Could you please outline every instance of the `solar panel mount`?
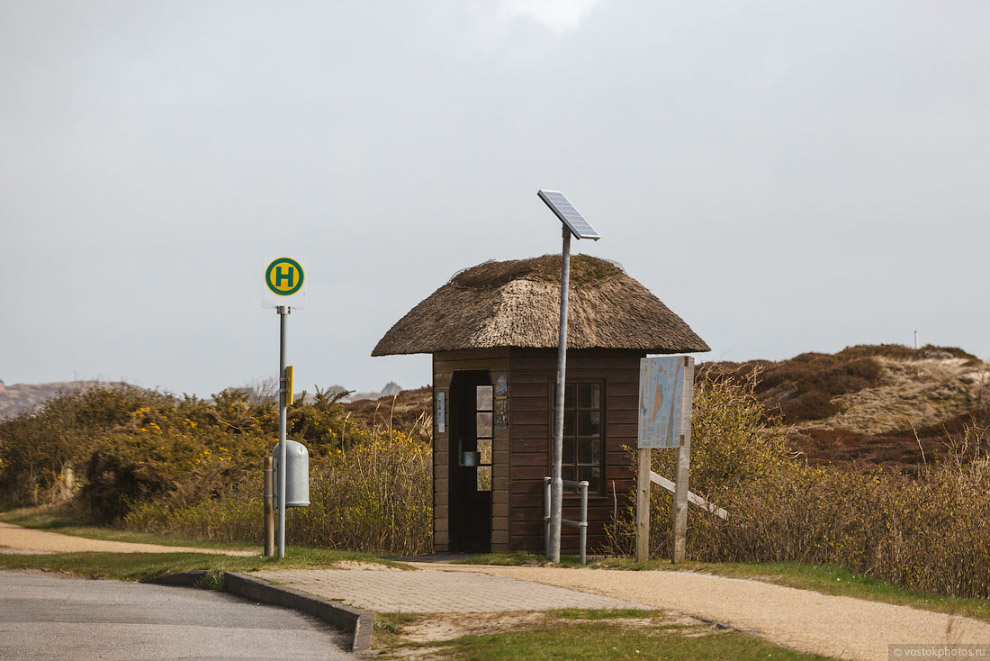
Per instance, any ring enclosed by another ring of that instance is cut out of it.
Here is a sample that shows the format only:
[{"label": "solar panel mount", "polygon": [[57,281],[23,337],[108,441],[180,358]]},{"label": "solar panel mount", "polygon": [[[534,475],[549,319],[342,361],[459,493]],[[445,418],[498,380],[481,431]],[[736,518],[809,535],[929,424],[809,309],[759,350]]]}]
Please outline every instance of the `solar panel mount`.
[{"label": "solar panel mount", "polygon": [[601,237],[597,232],[574,207],[560,191],[538,190],[538,196],[547,205],[568,229],[575,238],[597,240]]}]

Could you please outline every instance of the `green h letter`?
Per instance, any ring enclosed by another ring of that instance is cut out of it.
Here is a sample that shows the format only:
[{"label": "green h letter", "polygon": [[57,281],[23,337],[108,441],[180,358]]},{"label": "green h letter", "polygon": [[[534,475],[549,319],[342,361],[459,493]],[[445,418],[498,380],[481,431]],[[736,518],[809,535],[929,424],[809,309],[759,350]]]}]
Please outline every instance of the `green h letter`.
[{"label": "green h letter", "polygon": [[283,280],[287,280],[289,289],[294,285],[294,270],[292,266],[287,264],[282,264],[278,266],[275,275],[275,288],[281,288]]}]

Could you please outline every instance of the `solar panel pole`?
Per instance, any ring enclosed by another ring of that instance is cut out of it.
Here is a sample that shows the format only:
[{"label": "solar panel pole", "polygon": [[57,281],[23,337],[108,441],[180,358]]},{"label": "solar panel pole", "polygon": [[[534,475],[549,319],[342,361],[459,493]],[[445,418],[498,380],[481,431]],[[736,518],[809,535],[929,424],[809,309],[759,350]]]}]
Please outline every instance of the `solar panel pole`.
[{"label": "solar panel pole", "polygon": [[562,518],[562,458],[566,362],[570,246],[571,232],[568,227],[562,225],[563,232],[559,338],[558,351],[557,386],[555,401],[555,416],[551,489],[551,504],[547,558],[551,562],[556,563],[560,561],[561,522]]},{"label": "solar panel pole", "polygon": [[538,196],[549,207],[562,223],[563,242],[562,253],[561,304],[559,333],[557,387],[555,402],[555,420],[552,458],[551,499],[549,522],[547,530],[547,557],[550,562],[560,562],[560,541],[562,521],[562,460],[564,417],[569,279],[570,241],[572,235],[576,238],[597,240],[601,237],[597,232],[559,191],[538,190]]}]

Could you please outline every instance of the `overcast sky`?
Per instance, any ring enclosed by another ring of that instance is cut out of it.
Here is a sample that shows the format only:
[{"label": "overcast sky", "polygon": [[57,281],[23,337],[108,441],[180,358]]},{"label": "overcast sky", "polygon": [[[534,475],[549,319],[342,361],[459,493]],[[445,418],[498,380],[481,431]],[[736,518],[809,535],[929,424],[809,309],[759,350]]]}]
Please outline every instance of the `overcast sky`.
[{"label": "overcast sky", "polygon": [[264,255],[308,256],[307,307],[289,317],[289,356],[300,388],[339,383],[355,390],[379,389],[391,379],[408,388],[430,383],[429,356],[370,358],[371,349],[392,324],[457,271],[486,260],[520,258],[560,251],[559,224],[535,195],[539,188],[562,190],[604,237],[574,249],[617,261],[689,323],[714,349],[700,359],[782,358],[860,343],[931,341],[990,357],[990,309],[987,305],[990,182],[990,3],[975,1],[674,2],[619,0],[464,0],[323,2],[0,0],[0,376],[8,385],[96,377],[203,395],[275,375],[278,363],[278,315],[261,307]]}]

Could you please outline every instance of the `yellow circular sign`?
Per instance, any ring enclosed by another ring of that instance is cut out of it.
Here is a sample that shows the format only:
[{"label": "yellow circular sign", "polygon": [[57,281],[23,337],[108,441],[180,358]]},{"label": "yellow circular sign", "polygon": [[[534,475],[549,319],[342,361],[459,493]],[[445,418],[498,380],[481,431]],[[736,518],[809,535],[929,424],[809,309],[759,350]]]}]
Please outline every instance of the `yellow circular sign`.
[{"label": "yellow circular sign", "polygon": [[287,257],[282,257],[272,261],[266,269],[265,277],[266,285],[270,291],[279,296],[289,296],[299,291],[303,285],[304,277],[303,269],[297,261]]}]

